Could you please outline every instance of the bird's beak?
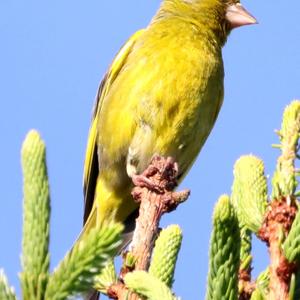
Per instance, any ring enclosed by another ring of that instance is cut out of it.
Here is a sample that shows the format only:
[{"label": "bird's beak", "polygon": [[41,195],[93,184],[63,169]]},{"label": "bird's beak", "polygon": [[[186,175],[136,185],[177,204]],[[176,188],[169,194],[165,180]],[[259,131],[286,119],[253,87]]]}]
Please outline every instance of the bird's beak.
[{"label": "bird's beak", "polygon": [[226,14],[226,18],[230,25],[231,29],[246,25],[257,24],[257,20],[239,3],[238,3],[230,5],[227,9]]}]

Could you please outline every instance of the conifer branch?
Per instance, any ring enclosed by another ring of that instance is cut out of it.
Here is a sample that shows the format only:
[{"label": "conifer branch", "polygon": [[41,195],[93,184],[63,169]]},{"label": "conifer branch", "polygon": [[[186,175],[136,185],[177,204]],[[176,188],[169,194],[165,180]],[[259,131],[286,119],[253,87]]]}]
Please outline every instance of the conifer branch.
[{"label": "conifer branch", "polygon": [[[253,297],[253,294],[256,294],[255,298],[256,297],[259,295],[264,298],[261,299],[267,299],[267,295],[269,294],[269,289],[270,275],[270,271],[268,267],[266,270],[260,273],[256,280],[255,285],[256,288],[252,295]],[[251,298],[252,300],[252,297]]]},{"label": "conifer branch", "polygon": [[[296,265],[291,259],[295,257],[294,241],[291,240],[295,235],[294,231],[290,232],[291,227],[295,218],[297,210],[297,202],[294,194],[296,190],[297,186],[295,163],[297,156],[300,127],[300,101],[294,101],[284,110],[282,125],[279,136],[281,144],[281,154],[277,162],[277,166],[272,181],[273,190],[272,193],[272,201],[269,206],[265,217],[263,225],[260,229],[259,236],[262,240],[266,241],[269,247],[270,259],[270,278],[268,299],[273,300],[286,300],[290,298],[292,291],[289,290],[291,281],[293,274],[296,270]],[[291,237],[288,237],[286,243],[284,241],[291,233]],[[296,223],[294,228],[297,228]]]},{"label": "conifer branch", "polygon": [[[137,220],[132,242],[129,247],[129,251],[124,257],[124,261],[120,276],[121,281],[110,286],[107,292],[110,297],[118,300],[129,299],[133,300],[138,298],[136,294],[128,295],[128,290],[121,282],[128,272],[135,270],[148,270],[149,265],[154,243],[159,231],[159,221],[164,213],[172,211],[181,203],[187,199],[189,195],[189,191],[177,192],[172,192],[177,184],[178,169],[177,165],[172,158],[164,158],[160,156],[154,156],[146,170],[140,175],[133,176],[133,180],[135,187],[132,192],[133,198],[140,204],[139,213]],[[181,237],[177,226],[175,231],[171,226],[162,237],[158,243],[158,252],[154,255],[153,260],[152,272],[166,282],[171,285],[172,283],[177,254],[180,247]],[[170,254],[167,262],[160,252],[162,248]],[[162,275],[161,270],[167,272]],[[159,262],[160,258],[164,260]]]},{"label": "conifer branch", "polygon": [[127,274],[124,279],[126,286],[131,290],[139,295],[144,297],[149,300],[176,300],[177,298],[173,296],[172,292],[165,283],[164,283],[157,278],[144,271],[136,271]]},{"label": "conifer branch", "polygon": [[295,299],[295,300],[300,299],[300,270],[298,270],[293,274],[294,276],[295,283],[294,281],[293,299],[292,297],[289,298],[292,299],[292,300]]},{"label": "conifer branch", "polygon": [[189,195],[189,191],[187,190],[180,192],[173,192],[173,189],[177,186],[178,167],[172,158],[165,158],[158,156],[154,156],[148,168],[140,175],[133,179],[135,187],[132,194],[135,201],[140,202],[139,215],[136,221],[136,227],[134,233],[132,242],[130,246],[130,251],[136,259],[135,270],[147,270],[149,266],[150,258],[156,236],[157,237],[161,216],[165,213],[174,210],[178,205],[186,200]]},{"label": "conifer branch", "polygon": [[299,263],[300,261],[300,213],[298,212],[294,221],[293,222],[291,229],[286,239],[283,244],[283,249],[284,255],[290,263],[291,262],[295,262]]},{"label": "conifer branch", "polygon": [[238,276],[240,253],[240,239],[239,224],[232,205],[228,196],[223,194],[219,199],[215,207],[213,217],[213,228],[210,245],[209,266],[206,300],[224,299],[225,300],[229,299],[231,300],[238,299]]},{"label": "conifer branch", "polygon": [[239,221],[241,238],[240,260],[239,279],[239,299],[243,300],[250,299],[252,293],[254,288],[254,283],[251,282],[251,272],[252,268],[251,243],[252,241],[251,232],[257,232],[262,225],[265,211],[267,206],[267,180],[264,171],[264,164],[262,160],[252,155],[246,155],[239,158],[236,162],[234,168],[234,183],[233,181],[231,200],[237,212]]},{"label": "conifer branch", "polygon": [[0,299],[3,300],[15,300],[17,299],[14,291],[13,288],[11,288],[5,275],[3,270],[1,268],[0,273]]},{"label": "conifer branch", "polygon": [[253,232],[257,232],[262,225],[263,219],[267,205],[267,181],[264,172],[264,164],[262,160],[252,155],[246,155],[237,160],[234,167],[234,183],[233,181],[231,200],[237,212],[239,220],[242,226],[245,226]]},{"label": "conifer branch", "polygon": [[24,183],[23,191],[24,195],[24,204],[22,255],[22,272],[20,275],[24,300],[43,300],[45,290],[48,278],[49,262],[50,259],[48,251],[49,243],[49,230],[50,208],[49,188],[46,163],[46,152],[45,145],[36,131],[32,130],[28,134],[23,144],[22,151],[22,164]]},{"label": "conifer branch", "polygon": [[121,238],[122,226],[115,224],[102,225],[101,228],[93,228],[83,239],[76,243],[71,251],[67,253],[65,257],[54,272],[49,278],[49,282],[46,291],[45,300],[63,300],[70,296],[74,296],[89,291],[95,282],[95,276],[99,274],[105,266],[116,254],[121,242]]},{"label": "conifer branch", "polygon": [[161,231],[159,236],[155,243],[155,246],[153,251],[152,258],[149,270],[149,274],[150,274],[156,277],[166,284],[167,286],[172,287],[174,274],[178,253],[180,249],[182,238],[182,231],[178,225],[172,225]]},{"label": "conifer branch", "polygon": [[255,289],[252,294],[250,299],[253,300],[264,300],[266,299],[262,293],[259,289]]},{"label": "conifer branch", "polygon": [[102,270],[100,274],[95,277],[95,281],[94,288],[98,291],[104,294],[107,294],[107,292],[112,285],[117,283],[119,281],[118,280],[115,268],[114,261],[112,260],[110,260]]},{"label": "conifer branch", "polygon": [[278,158],[276,170],[273,177],[272,182],[273,189],[272,194],[272,199],[279,199],[283,196],[284,197],[288,197],[293,196],[298,184],[296,177],[295,161],[297,157],[297,153],[299,144],[300,120],[300,101],[296,100],[287,106],[284,112],[283,117],[282,124],[279,136],[281,144],[281,154],[279,158]]}]

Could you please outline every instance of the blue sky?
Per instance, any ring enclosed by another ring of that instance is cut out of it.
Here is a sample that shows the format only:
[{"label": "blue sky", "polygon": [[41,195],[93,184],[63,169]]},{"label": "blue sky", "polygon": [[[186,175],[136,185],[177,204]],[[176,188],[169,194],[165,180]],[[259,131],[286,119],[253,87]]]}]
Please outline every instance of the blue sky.
[{"label": "blue sky", "polygon": [[[100,80],[118,49],[135,30],[146,26],[159,4],[159,0],[70,1],[4,0],[0,2],[0,136],[1,140],[0,155],[0,235],[1,239],[0,264],[19,293],[17,274],[20,270],[22,214],[22,179],[20,165],[20,148],[27,131],[32,128],[38,129],[46,143],[52,202],[51,233],[51,267],[55,266],[71,246],[81,228],[83,203],[82,194],[82,174],[84,153],[94,98]],[[183,244],[178,263],[174,291],[184,299],[204,299],[207,268],[208,248],[211,225],[211,215],[214,204],[220,194],[230,192],[232,180],[232,165],[241,154],[253,153],[265,160],[267,174],[272,174],[278,152],[269,146],[278,141],[273,131],[280,126],[282,110],[291,100],[300,97],[300,2],[296,0],[285,0],[270,1],[247,0],[242,3],[259,19],[259,25],[237,29],[231,35],[224,49],[225,77],[225,95],[224,104],[217,123],[209,139],[192,169],[181,186],[192,190],[192,194],[187,203],[178,208],[175,212],[163,218],[162,226],[176,222],[184,231]],[[262,243],[255,243],[255,274],[266,265],[266,252]]]}]

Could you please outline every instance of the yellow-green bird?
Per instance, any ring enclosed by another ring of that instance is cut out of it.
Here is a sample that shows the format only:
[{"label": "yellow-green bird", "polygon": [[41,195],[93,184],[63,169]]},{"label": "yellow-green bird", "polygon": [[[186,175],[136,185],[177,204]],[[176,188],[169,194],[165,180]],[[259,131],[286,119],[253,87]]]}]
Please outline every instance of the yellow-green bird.
[{"label": "yellow-green bird", "polygon": [[84,233],[90,228],[107,220],[111,220],[129,224],[138,207],[131,197],[132,177],[142,172],[148,165],[154,154],[173,157],[178,164],[181,178],[186,174],[206,140],[217,118],[223,99],[223,85],[224,71],[221,51],[231,30],[236,27],[256,23],[255,19],[243,7],[238,0],[164,0],[147,28],[139,31],[130,38],[117,55],[112,63],[99,88],[88,140],[84,170],[84,194],[85,200],[84,223]]}]

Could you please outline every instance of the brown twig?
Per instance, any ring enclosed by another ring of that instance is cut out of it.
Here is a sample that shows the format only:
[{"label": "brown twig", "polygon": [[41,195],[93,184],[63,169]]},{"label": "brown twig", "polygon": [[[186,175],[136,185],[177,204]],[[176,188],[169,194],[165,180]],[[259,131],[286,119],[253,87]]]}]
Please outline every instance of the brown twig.
[{"label": "brown twig", "polygon": [[162,215],[175,209],[181,203],[187,199],[189,195],[189,191],[187,190],[180,192],[172,192],[177,185],[178,170],[177,165],[172,158],[165,158],[158,156],[154,156],[148,168],[140,175],[134,179],[135,187],[132,193],[134,200],[140,203],[139,216],[136,221],[136,227],[130,247],[130,251],[136,259],[135,270],[147,270],[149,265],[150,257],[153,248],[154,242],[159,230],[159,222]]},{"label": "brown twig", "polygon": [[119,283],[112,284],[107,291],[107,296],[111,299],[116,299],[114,300],[122,299],[126,299],[126,296],[127,298],[129,292],[128,290],[122,282],[117,282]]},{"label": "brown twig", "polygon": [[171,157],[165,158],[158,156],[154,156],[148,168],[141,174],[133,177],[133,182],[135,186],[132,192],[133,199],[140,204],[139,215],[136,221],[136,226],[128,255],[134,257],[135,261],[134,267],[123,266],[121,273],[121,282],[110,287],[109,294],[110,298],[119,300],[128,299],[133,300],[138,299],[138,295],[132,294],[128,297],[128,291],[122,282],[122,278],[129,272],[135,270],[148,270],[150,259],[155,240],[158,234],[159,228],[159,222],[163,214],[174,210],[177,206],[188,198],[190,192],[186,190],[179,192],[173,192],[177,184],[178,169],[177,164]]},{"label": "brown twig", "polygon": [[295,264],[289,263],[283,254],[281,246],[284,237],[286,237],[291,227],[297,211],[294,201],[288,201],[284,198],[279,200],[275,200],[269,205],[263,225],[258,234],[261,239],[266,242],[269,247],[270,261],[270,279],[269,288],[270,290],[268,298],[270,300],[289,300],[289,284],[292,273],[295,271]]},{"label": "brown twig", "polygon": [[251,267],[249,267],[245,270],[246,269],[240,269],[239,272],[238,276],[239,280],[239,289],[240,291],[239,296],[239,300],[248,300],[250,299],[252,294],[255,289],[256,285],[254,282],[251,282]]}]

